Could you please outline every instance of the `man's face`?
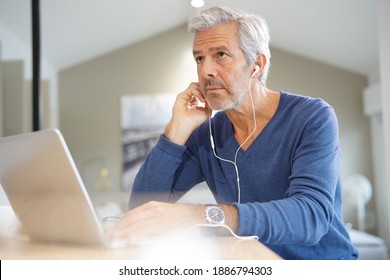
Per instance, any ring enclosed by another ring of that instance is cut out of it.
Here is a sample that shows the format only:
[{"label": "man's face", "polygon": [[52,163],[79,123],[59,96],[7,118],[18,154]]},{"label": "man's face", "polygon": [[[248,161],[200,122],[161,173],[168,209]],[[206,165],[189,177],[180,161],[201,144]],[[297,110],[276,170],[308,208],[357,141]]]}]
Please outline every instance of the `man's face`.
[{"label": "man's face", "polygon": [[235,23],[225,23],[208,30],[198,32],[194,38],[193,52],[197,67],[198,77],[201,89],[209,106],[214,110],[224,110],[235,109],[239,107],[244,96],[248,93],[249,89],[250,72],[244,54],[239,45],[238,40],[237,27]]}]

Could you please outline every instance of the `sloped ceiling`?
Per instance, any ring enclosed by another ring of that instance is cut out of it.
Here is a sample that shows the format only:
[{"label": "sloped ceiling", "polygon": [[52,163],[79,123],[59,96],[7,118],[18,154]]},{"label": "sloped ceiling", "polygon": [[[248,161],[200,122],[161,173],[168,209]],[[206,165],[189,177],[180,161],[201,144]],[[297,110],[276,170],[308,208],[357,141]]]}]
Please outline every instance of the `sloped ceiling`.
[{"label": "sloped ceiling", "polygon": [[[262,15],[268,22],[271,34],[271,45],[281,49],[364,75],[371,77],[379,74],[377,24],[377,0],[222,0],[206,0],[205,8],[218,5],[232,6]],[[198,10],[190,6],[190,0],[144,0],[140,1],[126,0],[41,0],[41,25],[42,55],[56,69],[60,70],[124,46],[135,43],[175,27],[186,23]],[[0,22],[29,45],[31,40],[30,31],[20,25],[28,26],[30,12],[25,0],[0,0]]]}]

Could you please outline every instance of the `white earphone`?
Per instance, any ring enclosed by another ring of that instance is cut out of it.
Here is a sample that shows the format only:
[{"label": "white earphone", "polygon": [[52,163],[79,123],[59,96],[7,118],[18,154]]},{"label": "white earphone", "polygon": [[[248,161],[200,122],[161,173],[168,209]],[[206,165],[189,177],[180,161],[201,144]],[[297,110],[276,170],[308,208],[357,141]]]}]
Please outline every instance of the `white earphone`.
[{"label": "white earphone", "polygon": [[251,76],[252,79],[253,77],[260,69],[259,65],[256,64],[255,66],[255,70]]},{"label": "white earphone", "polygon": [[[216,158],[222,161],[227,162],[233,164],[234,167],[236,172],[237,180],[237,189],[238,197],[237,202],[240,203],[241,201],[241,194],[240,181],[239,172],[237,164],[237,159],[238,153],[239,151],[255,132],[257,128],[256,117],[254,105],[252,96],[249,84],[249,89],[252,106],[253,114],[254,128],[252,132],[243,142],[236,151],[233,160],[226,159],[222,158],[217,155],[214,140],[212,131],[211,126],[211,118],[208,119],[209,124],[210,142],[213,153]],[[251,79],[260,69],[259,65],[255,64],[255,70],[251,76]]]}]

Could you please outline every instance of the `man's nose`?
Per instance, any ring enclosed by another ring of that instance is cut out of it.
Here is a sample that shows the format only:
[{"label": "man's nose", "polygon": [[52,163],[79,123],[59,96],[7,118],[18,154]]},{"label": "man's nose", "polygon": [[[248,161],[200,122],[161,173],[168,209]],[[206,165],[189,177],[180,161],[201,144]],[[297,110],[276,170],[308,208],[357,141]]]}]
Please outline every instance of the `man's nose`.
[{"label": "man's nose", "polygon": [[217,68],[214,62],[210,59],[205,59],[202,64],[201,67],[201,74],[204,78],[209,79],[211,79],[217,77],[218,73]]}]

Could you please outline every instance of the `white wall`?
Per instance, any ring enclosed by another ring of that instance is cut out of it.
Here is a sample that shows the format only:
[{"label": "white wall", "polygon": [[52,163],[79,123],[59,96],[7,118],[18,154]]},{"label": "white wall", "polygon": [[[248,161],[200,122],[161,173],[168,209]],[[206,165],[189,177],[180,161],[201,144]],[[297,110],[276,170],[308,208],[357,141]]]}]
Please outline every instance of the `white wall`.
[{"label": "white wall", "polygon": [[[390,1],[386,0],[380,0],[379,4],[378,19],[379,50],[381,89],[383,119],[384,150],[385,163],[385,172],[387,175],[387,187],[384,188],[384,194],[388,202],[390,201],[390,109],[390,38],[390,34],[389,30],[390,22]],[[387,221],[382,221],[385,223],[382,234],[386,240],[387,244],[390,245],[390,211],[388,207],[387,212]]]},{"label": "white wall", "polygon": [[[2,111],[3,105],[3,92],[2,75],[2,67],[1,63],[2,59],[1,60],[2,50],[2,44],[0,40],[0,137],[4,136],[3,135],[3,115]],[[1,198],[1,194],[0,196]]]},{"label": "white wall", "polygon": [[369,84],[369,86],[364,90],[363,98],[364,100],[364,113],[370,118],[371,138],[372,142],[371,146],[373,161],[374,179],[372,183],[375,187],[374,198],[376,202],[376,206],[378,235],[387,241],[389,236],[388,225],[389,213],[388,215],[389,208],[387,196],[388,192],[387,188],[386,167],[386,162],[384,150],[385,145],[384,140],[383,111],[382,107],[381,86],[380,82]]},{"label": "white wall", "polygon": [[[0,21],[0,41],[2,46],[1,51],[1,56],[2,60],[6,61],[21,60],[24,65],[24,80],[32,80],[32,51],[31,46],[28,45],[16,36],[5,26]],[[48,127],[58,127],[58,70],[51,65],[47,60],[42,58],[41,61],[41,80],[45,80],[49,81],[49,113],[50,117],[48,121]]]},{"label": "white wall", "polygon": [[8,61],[11,60],[19,60],[23,61],[25,66],[24,71],[24,79],[31,79],[32,75],[32,53],[31,46],[28,46],[5,26],[0,22],[0,40],[2,43],[2,60]]}]

